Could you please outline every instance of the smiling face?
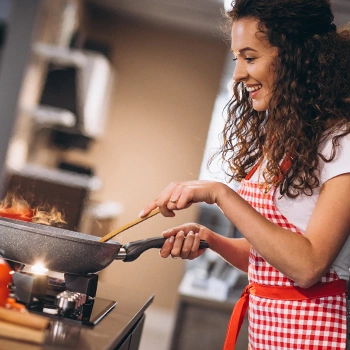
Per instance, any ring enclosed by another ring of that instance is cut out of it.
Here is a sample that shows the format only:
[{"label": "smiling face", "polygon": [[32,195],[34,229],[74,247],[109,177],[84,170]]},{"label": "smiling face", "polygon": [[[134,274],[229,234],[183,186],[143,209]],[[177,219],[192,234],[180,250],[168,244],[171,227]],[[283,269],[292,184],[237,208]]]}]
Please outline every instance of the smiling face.
[{"label": "smiling face", "polygon": [[253,104],[253,108],[258,111],[264,111],[268,109],[268,105],[270,100],[273,87],[274,77],[274,69],[273,64],[278,54],[278,49],[271,46],[264,34],[259,32],[257,25],[258,21],[252,18],[244,18],[233,22],[231,34],[231,50],[235,56],[236,66],[233,75],[233,81],[244,83],[246,90],[248,91]]}]

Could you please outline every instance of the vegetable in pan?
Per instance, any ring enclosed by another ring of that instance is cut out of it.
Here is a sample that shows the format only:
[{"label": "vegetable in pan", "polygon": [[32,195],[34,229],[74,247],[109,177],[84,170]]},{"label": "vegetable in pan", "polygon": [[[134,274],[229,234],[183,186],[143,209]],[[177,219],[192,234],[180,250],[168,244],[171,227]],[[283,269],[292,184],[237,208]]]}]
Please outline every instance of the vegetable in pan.
[{"label": "vegetable in pan", "polygon": [[0,216],[2,217],[41,224],[63,227],[62,226],[67,223],[64,219],[64,214],[53,207],[53,208],[46,209],[44,206],[40,207],[32,208],[31,207],[28,202],[18,195],[11,194],[7,194],[5,198],[0,202]]}]

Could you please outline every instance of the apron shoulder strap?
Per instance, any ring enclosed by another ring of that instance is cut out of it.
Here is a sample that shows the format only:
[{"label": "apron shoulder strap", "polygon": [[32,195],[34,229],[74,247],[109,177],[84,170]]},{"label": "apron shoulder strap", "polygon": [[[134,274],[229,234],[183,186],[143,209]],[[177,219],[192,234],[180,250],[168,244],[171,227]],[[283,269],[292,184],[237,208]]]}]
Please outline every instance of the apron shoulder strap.
[{"label": "apron shoulder strap", "polygon": [[[291,168],[292,164],[292,158],[290,154],[291,153],[287,153],[280,166],[281,174],[280,176],[283,177],[288,171]],[[262,156],[249,172],[245,178],[245,180],[250,180],[253,175],[260,165],[262,162],[263,158]]]}]

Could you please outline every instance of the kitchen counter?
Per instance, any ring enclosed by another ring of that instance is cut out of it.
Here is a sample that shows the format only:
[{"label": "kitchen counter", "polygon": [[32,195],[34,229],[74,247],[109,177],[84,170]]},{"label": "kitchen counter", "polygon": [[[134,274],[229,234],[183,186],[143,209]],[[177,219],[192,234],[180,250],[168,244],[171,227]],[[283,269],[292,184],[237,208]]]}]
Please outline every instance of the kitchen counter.
[{"label": "kitchen counter", "polygon": [[137,290],[131,290],[124,286],[117,287],[100,281],[98,285],[97,297],[113,300],[117,302],[114,308],[96,325],[92,327],[81,325],[75,322],[68,321],[64,322],[54,320],[50,327],[46,332],[46,337],[44,345],[37,345],[23,342],[19,342],[3,338],[0,338],[0,349],[19,349],[24,350],[51,349],[60,350],[58,349],[105,350],[115,349],[124,350],[137,350],[139,345],[143,324],[145,317],[144,313],[153,300],[154,296],[142,292],[142,289]]}]

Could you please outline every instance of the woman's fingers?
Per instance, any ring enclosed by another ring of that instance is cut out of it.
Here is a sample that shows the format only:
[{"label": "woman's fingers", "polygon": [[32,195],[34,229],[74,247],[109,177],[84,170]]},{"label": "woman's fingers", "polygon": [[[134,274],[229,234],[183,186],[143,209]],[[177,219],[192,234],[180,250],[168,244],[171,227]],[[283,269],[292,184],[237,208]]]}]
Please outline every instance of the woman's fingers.
[{"label": "woman's fingers", "polygon": [[167,258],[171,253],[172,247],[173,249],[173,245],[175,238],[176,237],[172,236],[168,238],[167,238],[161,249],[159,253],[162,258]]},{"label": "woman's fingers", "polygon": [[181,230],[176,234],[174,243],[173,247],[171,251],[171,256],[175,258],[179,257],[181,256],[181,252],[185,237],[185,235],[184,231]]},{"label": "woman's fingers", "polygon": [[186,182],[182,183],[176,182],[172,182],[161,192],[155,200],[150,203],[140,212],[139,216],[143,217],[147,215],[154,209],[158,207],[163,216],[170,217],[175,216],[174,210],[185,209],[192,205],[193,201],[193,193],[195,186],[189,185],[193,182]]},{"label": "woman's fingers", "polygon": [[192,253],[196,253],[199,249],[200,243],[200,238],[198,233],[195,233],[194,236],[194,241],[192,245],[191,251]]},{"label": "woman's fingers", "polygon": [[141,218],[147,216],[153,209],[157,208],[157,205],[154,200],[153,202],[149,203],[139,214],[139,218],[140,216]]},{"label": "woman's fingers", "polygon": [[171,236],[174,236],[181,231],[183,231],[185,235],[185,236],[191,231],[195,232],[193,233],[199,232],[201,225],[194,223],[188,223],[175,227],[171,228],[167,230],[162,233],[163,237],[168,238]]},{"label": "woman's fingers", "polygon": [[228,187],[218,182],[199,180],[200,181],[177,182],[173,182],[164,189],[154,201],[147,205],[139,215],[140,217],[144,217],[152,210],[158,207],[163,215],[167,217],[171,217],[175,215],[175,210],[181,210],[190,207],[193,203],[204,202],[209,204],[213,204],[217,202],[217,198],[220,194],[224,195]]},{"label": "woman's fingers", "polygon": [[190,256],[189,255],[193,250],[193,246],[195,239],[195,234],[191,230],[187,235],[185,240],[183,242],[182,248],[180,254],[181,258],[186,259]]},{"label": "woman's fingers", "polygon": [[167,238],[161,250],[160,255],[163,257],[167,257],[170,255],[174,258],[193,259],[197,257],[202,254],[206,249],[199,249],[200,243],[200,230],[205,228],[197,224],[192,223],[173,228],[163,232],[163,236]]},{"label": "woman's fingers", "polygon": [[176,209],[176,203],[175,206],[173,204],[173,208],[166,206],[158,204],[160,205],[158,205],[156,201],[154,201],[149,204],[139,213],[139,217],[141,217],[141,218],[146,216],[153,210],[158,207],[161,214],[166,217],[171,217],[175,216],[174,210]]}]

